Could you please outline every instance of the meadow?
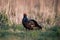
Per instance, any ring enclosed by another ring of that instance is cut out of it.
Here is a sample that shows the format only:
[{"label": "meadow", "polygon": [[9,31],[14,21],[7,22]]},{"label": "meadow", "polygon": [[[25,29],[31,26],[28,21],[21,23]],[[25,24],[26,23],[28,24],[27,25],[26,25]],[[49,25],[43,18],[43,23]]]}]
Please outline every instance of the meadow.
[{"label": "meadow", "polygon": [[60,27],[59,26],[55,26],[49,29],[46,29],[46,31],[38,30],[27,30],[22,26],[20,25],[16,27],[14,31],[14,28],[9,28],[12,30],[7,29],[9,30],[2,29],[1,31],[0,29],[0,40],[60,40]]},{"label": "meadow", "polygon": [[7,17],[8,16],[3,13],[0,13],[0,40],[60,40],[60,26],[56,25],[52,26],[54,27],[46,28],[48,27],[44,28],[45,30],[46,31],[42,30],[26,30],[23,26],[22,24],[12,24],[11,26]]}]

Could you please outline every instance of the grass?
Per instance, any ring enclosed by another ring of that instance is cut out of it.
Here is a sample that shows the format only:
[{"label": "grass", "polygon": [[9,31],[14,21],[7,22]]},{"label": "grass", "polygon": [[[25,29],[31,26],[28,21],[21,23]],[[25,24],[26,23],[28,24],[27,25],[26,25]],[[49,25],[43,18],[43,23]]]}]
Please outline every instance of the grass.
[{"label": "grass", "polygon": [[[47,31],[37,30],[26,30],[23,26],[19,24],[19,25],[14,24],[10,26],[8,25],[9,23],[9,19],[5,13],[5,10],[4,12],[0,12],[0,40],[60,40],[60,26],[56,25],[55,26],[50,28],[46,27],[45,30]],[[49,18],[47,21],[49,25]],[[59,18],[58,19],[59,21]]]},{"label": "grass", "polygon": [[[12,32],[7,30],[0,30],[0,40],[60,40],[60,27],[59,26],[55,26],[49,29],[45,29],[47,30],[44,32],[41,30],[29,30],[31,31],[27,30],[27,32],[25,28],[24,30],[24,27],[21,25],[16,25],[16,29],[14,30],[18,30],[17,29],[21,32],[14,32],[16,31]],[[22,31],[23,31],[23,32],[22,33]]]}]

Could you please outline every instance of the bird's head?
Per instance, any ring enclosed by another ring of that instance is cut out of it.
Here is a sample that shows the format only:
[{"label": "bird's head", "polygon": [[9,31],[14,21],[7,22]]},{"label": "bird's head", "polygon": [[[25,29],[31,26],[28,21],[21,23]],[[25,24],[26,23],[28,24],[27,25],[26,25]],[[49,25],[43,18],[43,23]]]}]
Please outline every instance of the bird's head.
[{"label": "bird's head", "polygon": [[27,17],[27,14],[25,13],[22,15],[25,17]]}]

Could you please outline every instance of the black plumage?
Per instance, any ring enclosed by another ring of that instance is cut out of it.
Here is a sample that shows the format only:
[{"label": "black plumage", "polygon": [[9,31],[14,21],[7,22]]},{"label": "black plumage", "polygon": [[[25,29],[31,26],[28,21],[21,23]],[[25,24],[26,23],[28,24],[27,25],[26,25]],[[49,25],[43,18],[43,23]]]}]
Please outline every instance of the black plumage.
[{"label": "black plumage", "polygon": [[36,21],[32,19],[28,19],[26,14],[23,15],[22,23],[25,28],[29,30],[38,29],[42,29],[41,25],[38,24],[37,21]]}]

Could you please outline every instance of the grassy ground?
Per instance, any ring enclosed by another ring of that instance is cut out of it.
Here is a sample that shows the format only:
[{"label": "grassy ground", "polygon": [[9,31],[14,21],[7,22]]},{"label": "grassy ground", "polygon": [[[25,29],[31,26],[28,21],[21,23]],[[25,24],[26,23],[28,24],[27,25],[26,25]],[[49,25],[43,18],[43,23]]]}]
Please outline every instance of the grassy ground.
[{"label": "grassy ground", "polygon": [[11,26],[11,28],[7,30],[3,29],[5,30],[0,30],[0,40],[60,40],[60,27],[59,26],[55,26],[51,28],[47,29],[45,30],[47,31],[38,30],[34,30],[28,31],[30,30],[25,31],[27,30],[21,25],[16,25],[15,29],[14,27],[12,28]]},{"label": "grassy ground", "polygon": [[[13,25],[10,23],[10,21],[7,15],[5,14],[5,11],[0,12],[0,40],[60,40],[60,26],[57,25],[56,26],[49,28],[48,27],[44,28],[44,30],[31,30],[29,31],[29,30],[27,30],[22,25],[16,25],[16,24],[13,24]],[[49,23],[49,20],[46,21]],[[58,23],[59,21],[57,23]],[[59,19],[59,18],[58,18]],[[9,24],[10,24],[10,25]],[[11,25],[11,26],[10,26]]]}]

